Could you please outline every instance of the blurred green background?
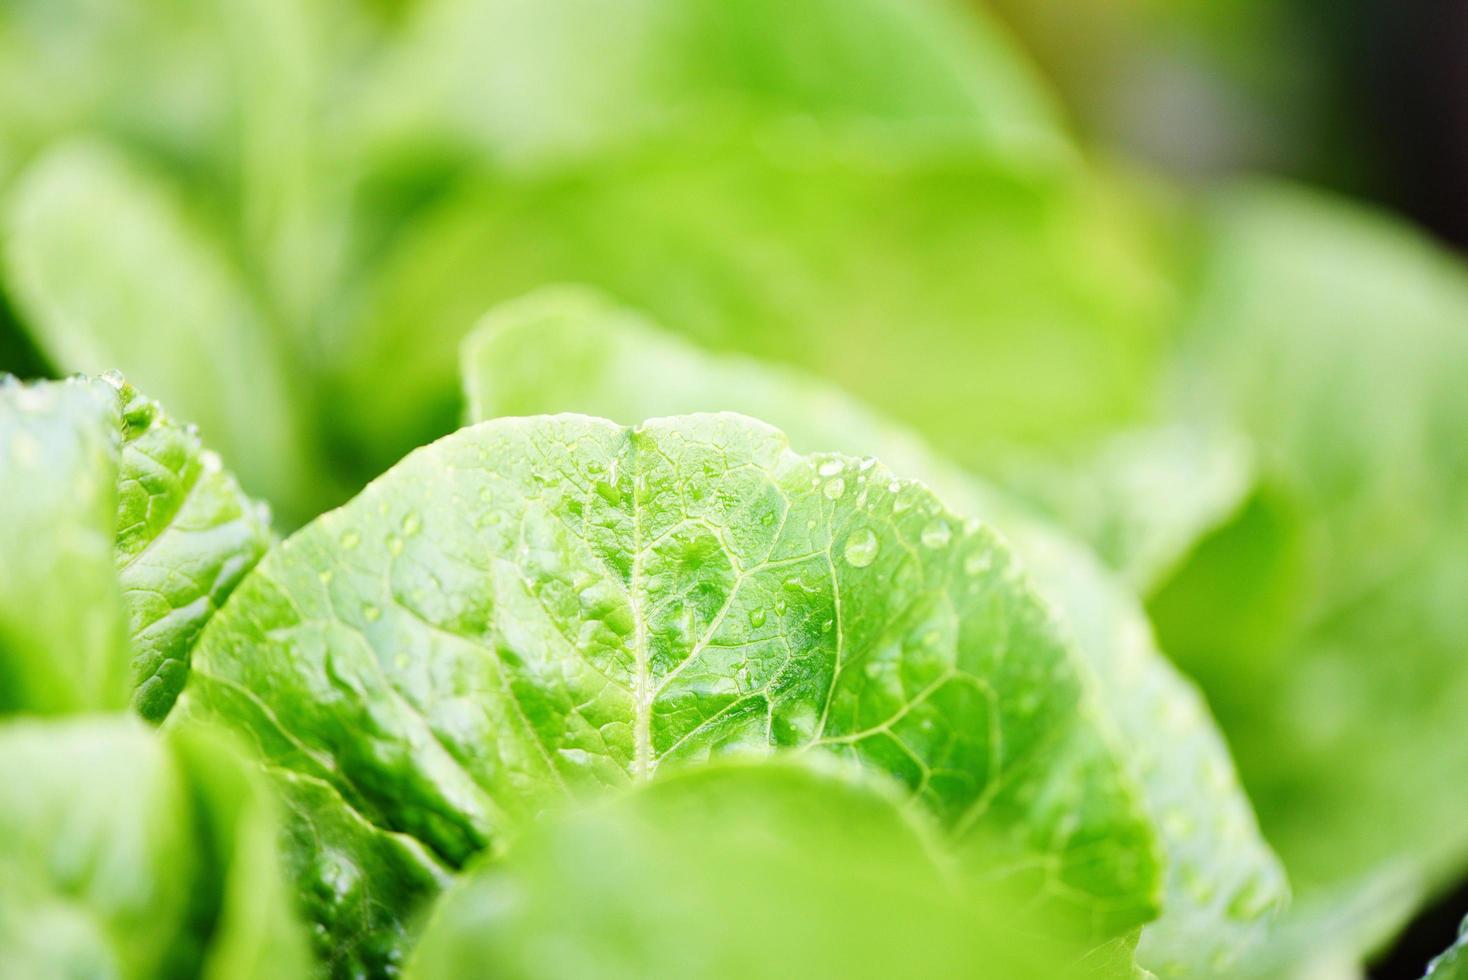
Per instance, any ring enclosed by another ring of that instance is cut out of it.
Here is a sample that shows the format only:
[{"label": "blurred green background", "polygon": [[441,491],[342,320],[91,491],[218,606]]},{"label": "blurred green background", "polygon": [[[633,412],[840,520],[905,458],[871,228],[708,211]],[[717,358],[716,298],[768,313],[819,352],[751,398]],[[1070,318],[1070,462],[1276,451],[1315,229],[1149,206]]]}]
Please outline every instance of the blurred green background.
[{"label": "blurred green background", "polygon": [[407,451],[459,424],[458,344],[489,308],[549,283],[588,283],[705,348],[745,353],[822,376],[912,427],[954,460],[1018,491],[1089,541],[1145,599],[1163,648],[1202,685],[1230,740],[1268,835],[1289,866],[1301,920],[1370,907],[1354,941],[1379,955],[1378,977],[1407,976],[1447,941],[1468,900],[1453,894],[1468,848],[1459,783],[1468,763],[1468,437],[1468,281],[1450,244],[1468,241],[1461,176],[1468,161],[1468,15],[1445,4],[995,0],[993,7],[928,0],[539,0],[9,0],[0,7],[0,368],[29,376],[118,368],[202,431],[287,530],[345,499]]}]

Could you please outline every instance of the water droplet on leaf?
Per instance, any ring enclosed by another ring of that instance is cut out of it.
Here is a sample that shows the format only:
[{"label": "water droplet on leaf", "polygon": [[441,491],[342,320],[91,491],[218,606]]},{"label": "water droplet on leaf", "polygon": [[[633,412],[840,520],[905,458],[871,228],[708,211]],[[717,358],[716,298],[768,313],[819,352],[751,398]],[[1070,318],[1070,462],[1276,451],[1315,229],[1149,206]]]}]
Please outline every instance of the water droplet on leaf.
[{"label": "water droplet on leaf", "polygon": [[946,547],[951,538],[951,530],[946,522],[940,518],[935,518],[924,527],[921,533],[922,544],[928,548],[939,549]]},{"label": "water droplet on leaf", "polygon": [[869,529],[863,529],[853,533],[848,537],[844,551],[845,560],[854,567],[863,568],[871,565],[878,553],[880,546],[876,535]]}]

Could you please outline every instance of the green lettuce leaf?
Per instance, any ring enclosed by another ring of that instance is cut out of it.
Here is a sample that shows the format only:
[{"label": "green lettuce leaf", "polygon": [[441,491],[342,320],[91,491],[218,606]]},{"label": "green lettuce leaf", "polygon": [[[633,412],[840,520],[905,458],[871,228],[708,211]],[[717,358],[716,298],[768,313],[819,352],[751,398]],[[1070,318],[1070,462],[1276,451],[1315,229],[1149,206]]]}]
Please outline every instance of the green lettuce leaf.
[{"label": "green lettuce leaf", "polygon": [[96,374],[119,369],[167,403],[175,414],[198,423],[206,438],[247,477],[249,486],[295,514],[310,484],[309,469],[291,404],[301,393],[292,389],[284,356],[265,314],[240,280],[220,243],[197,222],[176,189],[103,143],[83,142],[56,147],[26,172],[5,209],[4,267],[17,308],[43,352],[61,369]]},{"label": "green lettuce leaf", "polygon": [[205,449],[192,429],[174,424],[159,405],[124,383],[118,390],[121,403],[123,443],[119,472],[115,547],[118,573],[129,618],[135,708],[147,719],[157,721],[167,714],[187,678],[190,652],[202,628],[252,566],[258,562],[273,541],[268,509],[247,497],[213,451]]},{"label": "green lettuce leaf", "polygon": [[738,415],[662,419],[631,428],[579,415],[502,420],[475,425],[413,454],[343,508],[326,515],[269,552],[204,631],[176,715],[211,717],[250,734],[315,833],[298,832],[301,885],[339,970],[382,969],[433,882],[487,849],[497,853],[543,810],[725,753],[797,750],[858,760],[901,781],[974,873],[1015,882],[1039,909],[1080,920],[1095,940],[1126,932],[1155,916],[1161,875],[1154,828],[1078,661],[1006,547],[985,527],[947,511],[925,487],[899,478],[873,459],[793,454],[779,431]]},{"label": "green lettuce leaf", "polygon": [[153,722],[166,715],[186,679],[190,654],[201,628],[272,542],[267,511],[248,498],[191,429],[174,424],[159,406],[113,375],[105,379],[26,384],[0,380],[0,443],[8,448],[0,463],[0,489],[8,503],[0,519],[0,669],[7,711],[81,711],[121,707],[131,688],[134,707]]},{"label": "green lettuce leaf", "polygon": [[531,8],[504,0],[431,0],[413,12],[397,47],[389,52],[363,114],[374,138],[439,129],[522,166],[635,140],[671,127],[707,126],[709,117],[728,111],[858,122],[895,131],[908,139],[949,132],[1016,157],[1045,161],[1074,152],[1049,93],[997,25],[976,9],[945,0],[810,0],[795,9],[771,0],[630,0],[611,10],[583,0],[546,0]]},{"label": "green lettuce leaf", "polygon": [[1241,433],[1218,421],[1178,418],[1164,423],[1116,432],[1071,459],[1028,459],[1004,469],[1004,483],[1082,539],[1138,593],[1147,596],[1165,584],[1204,538],[1229,521],[1242,509],[1255,488],[1256,472],[1252,444]]},{"label": "green lettuce leaf", "polygon": [[[1468,861],[1459,776],[1468,766],[1468,683],[1463,640],[1468,624],[1462,597],[1468,589],[1468,392],[1461,380],[1468,363],[1468,278],[1455,260],[1391,221],[1304,192],[1260,185],[1226,194],[1207,212],[1195,308],[1184,358],[1185,389],[1206,411],[1221,412],[1256,442],[1260,483],[1237,517],[1206,539],[1150,604],[1166,647],[1203,683],[1231,740],[1267,833],[1283,855],[1302,897],[1348,896],[1382,874],[1414,874],[1423,895]],[[1380,938],[1376,931],[1338,936],[1347,946]]]},{"label": "green lettuce leaf", "polygon": [[376,268],[342,325],[335,363],[346,438],[365,456],[404,451],[441,432],[456,407],[450,394],[458,342],[485,309],[550,282],[585,281],[712,346],[743,351],[820,371],[912,425],[966,462],[994,464],[1016,445],[1066,446],[1085,442],[1152,409],[1152,385],[1170,343],[1171,291],[1150,222],[1126,206],[1130,196],[1114,181],[1074,168],[1025,169],[965,147],[925,148],[872,139],[855,130],[731,120],[715,132],[672,136],[549,173],[493,172],[470,181],[427,211]]},{"label": "green lettuce leaf", "polygon": [[739,357],[706,353],[589,291],[561,287],[536,294],[494,311],[464,343],[463,370],[470,420],[571,409],[622,420],[715,409],[735,410],[767,418],[784,427],[798,449],[870,450],[898,470],[919,475],[962,513],[990,521],[1005,534],[1062,617],[1101,694],[1099,703],[1143,792],[1144,802],[1159,828],[1168,861],[1162,919],[1145,928],[1140,952],[1146,965],[1166,976],[1219,972],[1258,942],[1286,893],[1279,865],[1259,835],[1249,804],[1238,787],[1226,749],[1194,689],[1160,656],[1139,603],[1084,550],[1013,501],[934,456],[913,437],[836,389],[794,372]]},{"label": "green lettuce leaf", "polygon": [[28,385],[0,376],[0,556],[0,711],[56,713],[105,710],[124,706],[128,695],[126,619],[114,565],[114,528],[121,436],[120,409],[114,392],[106,386],[76,381]]},{"label": "green lettuce leaf", "polygon": [[635,978],[661,975],[694,978],[821,976],[884,979],[895,976],[1000,976],[1013,980],[1062,976],[1067,963],[1062,943],[1037,941],[1044,932],[1013,905],[1000,910],[996,895],[965,897],[934,855],[921,827],[896,806],[888,787],[805,766],[768,762],[722,762],[679,773],[537,828],[504,863],[480,868],[438,904],[410,963],[409,978],[435,980],[489,972],[508,978]]},{"label": "green lettuce leaf", "polygon": [[126,978],[191,975],[215,980],[277,977],[292,980],[309,976],[304,930],[293,919],[277,856],[275,814],[260,776],[212,737],[198,732],[180,733],[167,742],[131,718],[95,718],[81,720],[8,722],[0,726],[0,945],[6,950],[6,972],[16,976],[108,976]]}]

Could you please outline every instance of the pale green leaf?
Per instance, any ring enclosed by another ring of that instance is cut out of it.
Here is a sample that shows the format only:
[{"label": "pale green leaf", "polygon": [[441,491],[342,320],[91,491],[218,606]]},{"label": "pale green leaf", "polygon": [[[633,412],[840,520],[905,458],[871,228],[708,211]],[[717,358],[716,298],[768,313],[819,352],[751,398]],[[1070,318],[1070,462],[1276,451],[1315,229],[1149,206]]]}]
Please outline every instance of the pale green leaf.
[{"label": "pale green leaf", "polygon": [[166,742],[134,720],[119,717],[60,721],[12,721],[0,726],[0,946],[6,951],[0,974],[9,977],[98,976],[141,979],[162,976],[200,976],[216,980],[292,980],[308,976],[304,934],[292,915],[278,861],[275,814],[258,776],[211,736],[187,731]]},{"label": "pale green leaf", "polygon": [[114,524],[121,437],[119,409],[115,393],[106,385],[81,381],[28,385],[0,376],[0,579],[0,712],[63,712],[108,710],[125,705],[128,691],[125,610],[114,567]]},{"label": "pale green leaf", "polygon": [[197,423],[210,443],[246,477],[250,488],[285,506],[298,507],[309,484],[283,359],[264,315],[240,281],[222,249],[196,221],[174,189],[102,143],[72,143],[51,151],[24,174],[5,214],[5,270],[20,314],[43,351],[60,369],[98,374],[118,369],[166,403],[177,416]]},{"label": "pale green leaf", "polygon": [[1251,445],[1241,434],[1217,423],[1178,419],[1171,422],[1117,432],[1072,460],[1028,460],[1004,470],[1005,483],[1083,540],[1138,593],[1146,596],[1165,582],[1200,540],[1236,515],[1254,489],[1255,470]]},{"label": "pale green leaf", "polygon": [[1199,697],[1160,654],[1136,599],[1102,569],[1094,557],[994,490],[932,455],[918,441],[838,390],[793,372],[739,357],[705,353],[587,290],[564,288],[530,296],[491,313],[465,343],[463,365],[470,420],[572,409],[623,420],[722,408],[761,416],[784,426],[797,448],[874,452],[899,471],[920,475],[963,513],[989,520],[1007,536],[1066,622],[1101,694],[1099,705],[1144,791],[1144,800],[1161,833],[1169,861],[1162,919],[1143,930],[1143,962],[1167,976],[1219,970],[1257,942],[1285,895],[1283,875],[1259,833],[1222,741]]},{"label": "pale green leaf", "polygon": [[399,887],[499,848],[546,808],[650,779],[658,771],[730,753],[795,749],[857,760],[898,779],[938,821],[965,862],[993,878],[1014,878],[1051,915],[1078,916],[1096,939],[1120,933],[1155,915],[1159,872],[1154,832],[1108,727],[1098,716],[1086,674],[1006,549],[988,529],[945,510],[926,488],[899,478],[874,460],[793,454],[779,431],[737,415],[672,418],[630,428],[578,415],[495,421],[471,427],[413,454],[343,508],[322,517],[266,556],[204,632],[178,712],[215,717],[250,734],[285,782],[313,787],[316,826],[353,826],[344,837],[299,833],[301,886],[342,967],[387,955],[423,891]]},{"label": "pale green leaf", "polygon": [[1412,868],[1425,891],[1445,881],[1468,860],[1460,776],[1468,767],[1468,680],[1464,594],[1468,594],[1468,391],[1468,279],[1457,261],[1392,221],[1303,192],[1261,185],[1224,195],[1208,211],[1183,389],[1209,411],[1222,411],[1256,441],[1261,487],[1236,519],[1205,540],[1151,605],[1168,648],[1204,683],[1230,737],[1265,826],[1305,897],[1348,893],[1382,869]]},{"label": "pale green leaf", "polygon": [[969,899],[943,871],[918,830],[880,789],[807,767],[768,762],[715,764],[691,769],[555,821],[523,840],[505,863],[480,868],[436,908],[408,971],[414,980],[436,980],[489,972],[508,978],[724,978],[960,976],[1027,980],[1067,975],[1064,943],[1042,935],[1016,904],[1002,906],[996,893]]},{"label": "pale green leaf", "polygon": [[447,132],[522,165],[627,142],[670,127],[700,127],[729,112],[857,122],[911,139],[936,134],[958,137],[1018,158],[1045,163],[1074,152],[1049,93],[997,24],[978,9],[948,0],[807,0],[795,8],[774,0],[628,0],[611,7],[586,0],[434,0],[420,5],[360,111],[377,138],[398,133]]},{"label": "pale green leaf", "polygon": [[123,441],[119,475],[116,550],[117,567],[129,619],[135,708],[147,719],[157,721],[167,714],[187,678],[190,651],[201,629],[247,572],[261,558],[272,542],[268,509],[244,495],[236,481],[192,431],[171,421],[159,405],[125,384],[119,388]]},{"label": "pale green leaf", "polygon": [[155,721],[165,716],[186,679],[190,652],[204,624],[272,542],[267,511],[245,496],[215,454],[203,448],[194,432],[171,421],[159,406],[113,375],[105,380],[0,384],[0,491],[8,503],[0,518],[0,673],[6,678],[3,699],[9,711],[71,711],[119,707],[118,694],[126,695],[129,660],[133,703],[145,718]]},{"label": "pale green leaf", "polygon": [[1026,171],[973,151],[916,152],[864,138],[851,130],[730,124],[717,132],[644,145],[553,174],[491,174],[469,182],[428,211],[376,269],[334,344],[343,425],[360,455],[384,461],[439,433],[455,407],[449,398],[458,343],[485,309],[549,282],[585,282],[638,307],[709,346],[751,353],[823,373],[912,425],[965,462],[992,465],[1018,446],[1073,446],[1143,416],[1153,407],[1152,384],[1167,350],[1171,295],[1151,230],[1115,182],[1083,171]]}]

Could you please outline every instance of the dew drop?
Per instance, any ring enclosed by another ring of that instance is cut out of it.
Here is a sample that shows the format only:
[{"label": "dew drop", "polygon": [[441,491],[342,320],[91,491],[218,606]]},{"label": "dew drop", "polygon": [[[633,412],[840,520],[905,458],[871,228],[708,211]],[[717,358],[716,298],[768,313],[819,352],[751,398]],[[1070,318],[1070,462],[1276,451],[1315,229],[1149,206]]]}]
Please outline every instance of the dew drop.
[{"label": "dew drop", "polygon": [[924,527],[921,533],[921,541],[924,546],[934,549],[940,549],[947,546],[951,538],[951,531],[947,523],[942,518],[935,518]]},{"label": "dew drop", "polygon": [[396,535],[390,535],[387,540],[388,549],[392,555],[399,555],[403,552],[404,546],[403,539]]},{"label": "dew drop", "polygon": [[340,544],[343,549],[348,550],[354,549],[360,544],[361,536],[359,532],[353,529],[345,531],[340,537]]},{"label": "dew drop", "polygon": [[411,536],[417,533],[421,529],[422,523],[421,516],[416,512],[409,512],[404,518],[402,522],[402,530],[405,535]]},{"label": "dew drop", "polygon": [[844,467],[843,463],[839,460],[832,459],[822,463],[818,468],[817,472],[822,477],[832,477],[841,473]]},{"label": "dew drop", "polygon": [[851,534],[847,539],[844,550],[845,560],[854,567],[863,568],[871,565],[878,553],[880,545],[876,536],[870,529],[862,529]]},{"label": "dew drop", "polygon": [[845,493],[845,483],[842,478],[837,477],[828,482],[824,487],[823,492],[826,497],[831,500],[839,499]]},{"label": "dew drop", "polygon": [[381,609],[375,605],[369,604],[363,607],[363,615],[368,622],[375,622],[381,617]]},{"label": "dew drop", "polygon": [[965,559],[963,567],[965,572],[970,575],[977,576],[989,570],[992,565],[992,553],[985,551],[972,553]]},{"label": "dew drop", "polygon": [[766,618],[766,613],[764,609],[759,608],[749,610],[748,617],[751,627],[758,628],[764,625]]}]

